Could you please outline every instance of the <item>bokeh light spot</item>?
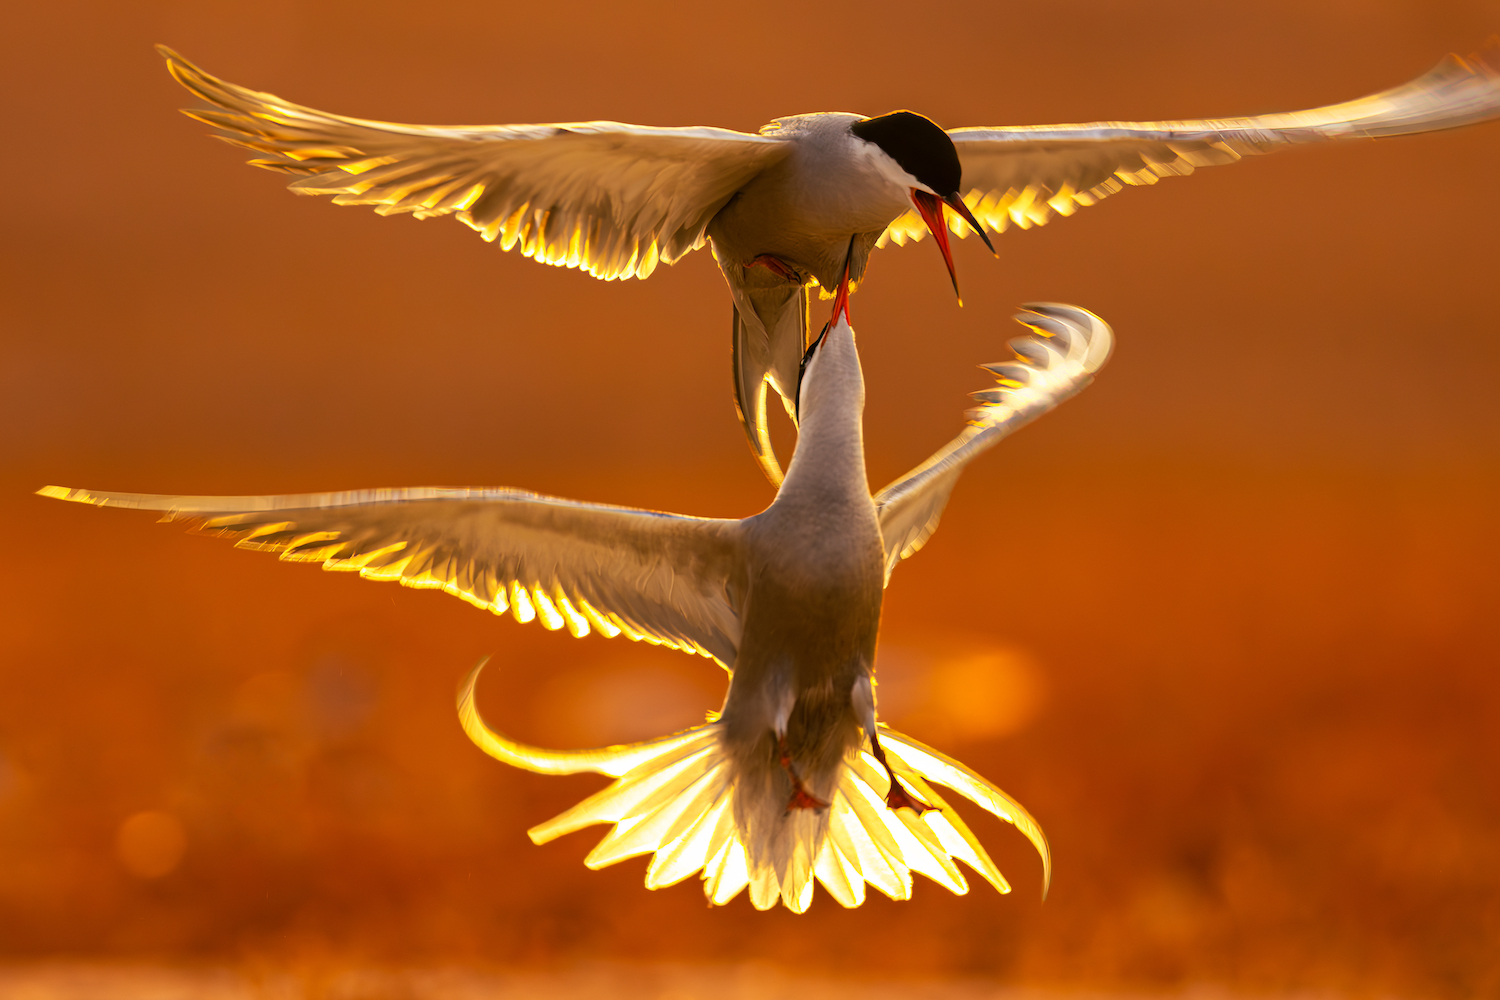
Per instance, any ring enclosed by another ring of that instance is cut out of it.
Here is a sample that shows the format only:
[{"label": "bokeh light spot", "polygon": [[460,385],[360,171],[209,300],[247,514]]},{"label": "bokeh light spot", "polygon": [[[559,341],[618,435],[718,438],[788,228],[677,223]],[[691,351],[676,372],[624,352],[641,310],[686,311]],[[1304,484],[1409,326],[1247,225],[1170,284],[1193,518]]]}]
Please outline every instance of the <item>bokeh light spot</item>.
[{"label": "bokeh light spot", "polygon": [[882,719],[921,738],[939,741],[977,741],[1004,737],[1021,731],[1034,719],[1046,698],[1042,671],[1031,654],[1017,647],[973,638],[959,641],[938,641],[910,647],[883,646],[877,668],[877,708]]},{"label": "bokeh light spot", "polygon": [[1015,648],[996,648],[939,661],[930,674],[929,703],[932,710],[942,714],[958,738],[981,739],[1001,737],[1021,730],[1034,717],[1042,702],[1042,686],[1037,669],[1029,656]]},{"label": "bokeh light spot", "polygon": [[180,821],[170,814],[158,811],[144,811],[132,815],[121,825],[116,838],[116,853],[126,868],[139,877],[149,879],[159,878],[173,871],[181,861],[187,845],[186,833]]}]

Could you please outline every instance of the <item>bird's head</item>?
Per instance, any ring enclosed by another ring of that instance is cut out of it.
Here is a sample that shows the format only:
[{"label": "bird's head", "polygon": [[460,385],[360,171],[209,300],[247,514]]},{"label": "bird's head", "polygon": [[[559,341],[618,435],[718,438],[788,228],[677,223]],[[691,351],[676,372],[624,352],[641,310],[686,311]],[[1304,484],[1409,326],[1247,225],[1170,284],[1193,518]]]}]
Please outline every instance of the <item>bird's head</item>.
[{"label": "bird's head", "polygon": [[994,246],[961,198],[962,166],[955,146],[948,134],[932,120],[910,111],[901,110],[852,123],[850,130],[854,136],[877,147],[893,164],[896,176],[892,179],[907,189],[909,199],[933,235],[944,257],[956,294],[958,287],[943,212],[945,204],[958,213],[981,238],[993,254]]}]

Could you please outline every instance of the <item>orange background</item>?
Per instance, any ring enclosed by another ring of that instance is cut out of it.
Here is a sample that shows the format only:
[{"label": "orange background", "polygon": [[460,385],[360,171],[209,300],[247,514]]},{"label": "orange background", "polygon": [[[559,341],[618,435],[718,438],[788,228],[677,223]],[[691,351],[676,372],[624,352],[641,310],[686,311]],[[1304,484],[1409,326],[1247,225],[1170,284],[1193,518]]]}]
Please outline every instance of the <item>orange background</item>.
[{"label": "orange background", "polygon": [[[492,619],[455,600],[281,564],[133,516],[31,497],[45,483],[130,491],[255,494],[423,484],[492,484],[705,515],[745,516],[770,501],[732,416],[726,292],[707,252],[641,282],[605,283],[501,253],[455,222],[389,219],[292,195],[173,110],[190,102],[148,46],[165,41],[227,79],[341,113],[422,123],[614,120],[755,128],[773,116],[821,109],[919,109],[946,126],[1238,114],[1315,106],[1400,83],[1500,28],[1500,7],[1478,0],[813,5],[517,4],[55,2],[12,7],[0,45],[6,123],[0,418],[8,566],[0,590],[0,954],[290,960],[316,954],[379,962],[565,963],[585,959],[762,962],[856,977],[953,976],[1066,986],[1374,989],[1460,997],[1500,991],[1500,691],[1496,633],[1500,418],[1495,235],[1500,218],[1500,125],[1410,139],[1308,148],[1127,192],[1049,227],[956,248],[967,306],[958,309],[931,243],[880,252],[853,307],[868,379],[867,446],[876,486],[920,460],[956,429],[979,363],[1002,359],[1016,302],[1076,301],[1114,324],[1119,350],[1095,387],[966,473],[934,542],[894,576],[882,636],[882,707],[892,723],[957,755],[1018,796],[1049,831],[1058,867],[1051,900],[1039,903],[1039,866],[1021,836],[993,821],[976,825],[1018,891],[956,898],[924,882],[913,900],[844,911],[820,895],[808,916],[705,907],[696,882],[648,894],[639,860],[594,873],[580,865],[593,834],[533,848],[523,832],[601,784],[512,772],[473,749],[455,723],[453,685],[485,653],[496,657],[481,700],[492,720],[520,737],[563,746],[645,737],[696,721],[722,697],[723,678],[704,660]],[[145,809],[170,813],[187,836],[180,864],[150,879],[122,863],[121,824]]]}]

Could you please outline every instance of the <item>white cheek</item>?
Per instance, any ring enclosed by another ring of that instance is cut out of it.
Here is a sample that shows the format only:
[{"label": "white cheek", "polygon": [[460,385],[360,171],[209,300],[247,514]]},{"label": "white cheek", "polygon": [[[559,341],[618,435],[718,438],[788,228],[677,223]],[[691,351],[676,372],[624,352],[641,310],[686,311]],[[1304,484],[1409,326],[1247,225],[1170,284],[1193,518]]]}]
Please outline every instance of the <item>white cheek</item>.
[{"label": "white cheek", "polygon": [[903,169],[898,163],[875,144],[854,137],[859,156],[871,171],[879,175],[897,189],[904,200],[909,200],[909,191],[914,188],[932,193],[930,188]]}]

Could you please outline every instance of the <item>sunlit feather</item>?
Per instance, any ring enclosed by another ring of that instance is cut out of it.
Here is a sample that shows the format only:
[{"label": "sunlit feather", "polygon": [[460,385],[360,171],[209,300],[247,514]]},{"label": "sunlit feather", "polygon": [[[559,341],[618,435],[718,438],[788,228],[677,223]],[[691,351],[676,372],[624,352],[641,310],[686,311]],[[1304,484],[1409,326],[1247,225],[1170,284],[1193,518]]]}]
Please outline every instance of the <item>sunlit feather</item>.
[{"label": "sunlit feather", "polygon": [[224,132],[233,143],[261,154],[252,164],[297,175],[290,187],[295,193],[330,197],[338,205],[369,205],[382,215],[411,213],[421,218],[452,214],[490,241],[544,263],[579,269],[606,280],[649,276],[659,262],[672,263],[703,244],[709,219],[742,184],[787,151],[783,145],[765,137],[718,128],[653,128],[602,121],[536,125],[428,127],[366,120],[322,112],[220,80],[163,46],[170,72],[191,93],[223,110],[190,110],[188,115]]},{"label": "sunlit feather", "polygon": [[[699,872],[709,901],[722,906],[748,886],[753,906],[766,910],[780,902],[796,913],[808,908],[816,881],[843,907],[862,904],[865,882],[895,899],[910,899],[914,871],[961,895],[969,886],[953,862],[969,865],[1006,893],[1009,888],[951,808],[922,783],[923,778],[953,787],[985,809],[1018,826],[1040,850],[1050,878],[1050,859],[1038,826],[1009,796],[960,764],[892,730],[881,728],[882,743],[934,808],[918,816],[908,810],[889,810],[883,800],[884,779],[872,756],[856,750],[842,768],[823,837],[799,841],[780,872],[770,862],[751,869],[732,819],[733,784],[726,780],[728,762],[720,746],[721,723],[709,723],[663,739],[586,751],[543,751],[514,741],[489,727],[476,711],[473,694],[481,663],[462,686],[457,704],[465,732],[486,752],[511,765],[549,774],[591,770],[618,776],[611,785],[529,832],[538,844],[598,823],[613,827],[589,854],[585,864],[598,869],[641,854],[653,854],[645,878],[649,889],[672,885]],[[794,818],[816,829],[815,815],[805,811]]]}]

